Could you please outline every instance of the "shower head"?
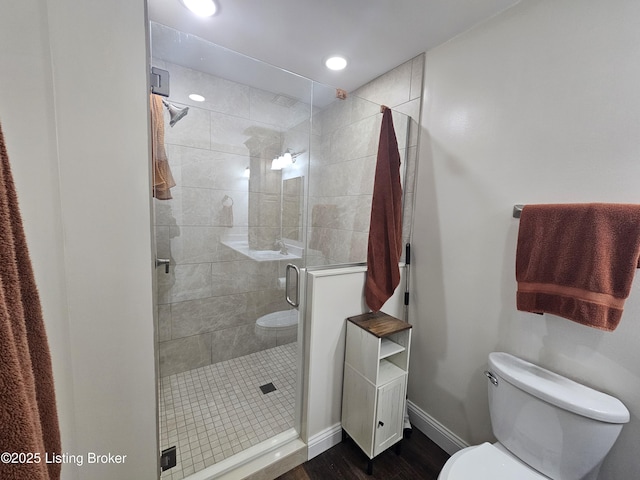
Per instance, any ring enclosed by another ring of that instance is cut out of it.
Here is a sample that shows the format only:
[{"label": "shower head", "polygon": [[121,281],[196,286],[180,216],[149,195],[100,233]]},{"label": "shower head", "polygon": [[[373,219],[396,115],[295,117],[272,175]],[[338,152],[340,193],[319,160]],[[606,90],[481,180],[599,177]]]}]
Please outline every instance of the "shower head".
[{"label": "shower head", "polygon": [[175,106],[175,105],[171,104],[164,100],[162,100],[164,105],[168,110],[170,114],[170,126],[172,127],[181,119],[188,113],[189,107],[185,107],[181,108]]}]

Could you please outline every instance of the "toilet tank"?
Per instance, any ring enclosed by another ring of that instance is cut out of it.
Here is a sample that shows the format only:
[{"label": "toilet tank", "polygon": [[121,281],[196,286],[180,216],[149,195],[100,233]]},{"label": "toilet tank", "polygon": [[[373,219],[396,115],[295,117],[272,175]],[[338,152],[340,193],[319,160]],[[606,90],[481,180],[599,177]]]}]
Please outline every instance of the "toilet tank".
[{"label": "toilet tank", "polygon": [[486,373],[490,380],[488,385],[490,413],[493,431],[499,442],[518,458],[545,475],[555,480],[577,480],[585,478],[597,469],[615,442],[624,424],[629,421],[629,412],[618,399],[583,385],[506,353],[494,352],[489,355],[489,369]]}]

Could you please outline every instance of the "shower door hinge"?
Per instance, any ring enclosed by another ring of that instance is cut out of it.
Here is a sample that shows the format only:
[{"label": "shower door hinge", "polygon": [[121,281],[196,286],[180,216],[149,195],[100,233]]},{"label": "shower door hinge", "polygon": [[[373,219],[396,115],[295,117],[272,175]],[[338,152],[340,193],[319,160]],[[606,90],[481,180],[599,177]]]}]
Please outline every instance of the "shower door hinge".
[{"label": "shower door hinge", "polygon": [[409,305],[409,296],[410,296],[409,292],[405,292],[404,295],[404,305],[407,306]]},{"label": "shower door hinge", "polygon": [[150,78],[151,92],[155,94],[167,97],[169,96],[169,72],[165,70],[160,69],[156,67],[151,67]]},{"label": "shower door hinge", "polygon": [[161,470],[164,471],[171,468],[175,467],[177,463],[177,458],[176,445],[169,448],[164,450],[163,450],[161,454],[160,461]]}]

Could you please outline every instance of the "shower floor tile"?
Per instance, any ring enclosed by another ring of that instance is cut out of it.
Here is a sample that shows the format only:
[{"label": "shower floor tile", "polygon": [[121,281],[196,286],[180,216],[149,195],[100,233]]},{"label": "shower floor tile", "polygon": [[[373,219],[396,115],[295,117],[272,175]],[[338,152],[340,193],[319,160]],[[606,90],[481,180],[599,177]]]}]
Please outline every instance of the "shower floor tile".
[{"label": "shower floor tile", "polygon": [[[245,356],[162,378],[160,382],[159,409],[161,451],[174,445],[177,449],[177,466],[162,473],[161,480],[179,480],[229,457],[293,427],[294,421],[297,343],[294,342]],[[272,382],[276,389],[264,395],[259,387]]]}]

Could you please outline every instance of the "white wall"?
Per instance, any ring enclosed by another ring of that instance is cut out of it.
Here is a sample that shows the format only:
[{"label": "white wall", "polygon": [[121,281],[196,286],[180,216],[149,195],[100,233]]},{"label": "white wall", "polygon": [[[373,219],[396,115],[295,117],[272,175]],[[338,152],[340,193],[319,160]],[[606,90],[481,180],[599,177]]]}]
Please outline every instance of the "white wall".
[{"label": "white wall", "polygon": [[634,478],[640,470],[640,348],[640,281],[637,277],[619,328],[609,334],[550,315],[540,316],[516,311],[514,262],[518,222],[510,215],[514,203],[590,202],[594,201],[640,203],[639,175],[640,75],[640,3],[634,0],[599,1],[595,0],[529,0],[427,53],[414,236],[411,322],[415,324],[408,398],[470,444],[492,439],[487,407],[486,381],[482,375],[489,351],[500,350],[511,352],[619,397],[631,411],[631,419],[602,469],[600,479]]},{"label": "white wall", "polygon": [[146,72],[145,4],[144,0],[107,2],[67,0],[7,2],[0,17],[0,60],[4,68],[0,80],[0,114],[11,159],[36,278],[40,289],[53,362],[64,452],[86,456],[87,452],[127,454],[125,465],[63,467],[64,479],[156,478],[156,422],[152,303],[151,255]]},{"label": "white wall", "polygon": [[[9,2],[3,5],[0,17],[0,62],[3,72],[0,76],[0,119],[15,181],[31,258],[39,290],[52,357],[63,448],[76,452],[74,405],[64,264],[60,200],[59,195],[51,64],[48,43],[47,11],[44,2],[37,0],[26,0],[19,2]],[[78,478],[74,475],[66,478]]]}]

